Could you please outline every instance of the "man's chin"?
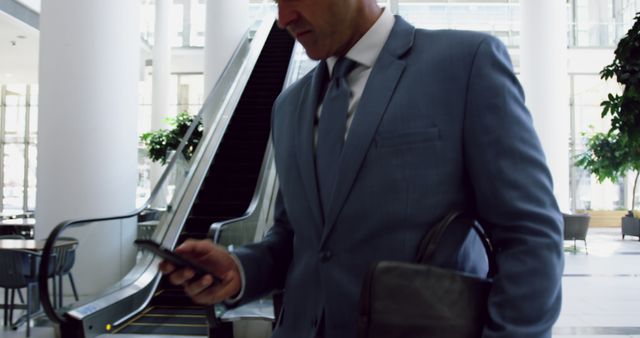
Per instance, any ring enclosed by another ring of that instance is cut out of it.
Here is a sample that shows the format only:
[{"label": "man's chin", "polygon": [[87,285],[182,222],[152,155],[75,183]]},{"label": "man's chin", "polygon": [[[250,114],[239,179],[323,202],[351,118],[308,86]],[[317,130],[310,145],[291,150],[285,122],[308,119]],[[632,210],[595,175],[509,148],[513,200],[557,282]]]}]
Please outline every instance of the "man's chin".
[{"label": "man's chin", "polygon": [[303,46],[308,57],[313,60],[320,60],[328,58],[331,55],[326,55],[326,53],[318,51],[315,50],[311,48],[306,48],[303,44]]},{"label": "man's chin", "polygon": [[312,55],[307,52],[307,56],[311,59],[317,61],[319,61],[323,59],[322,57],[317,57],[319,56]]}]

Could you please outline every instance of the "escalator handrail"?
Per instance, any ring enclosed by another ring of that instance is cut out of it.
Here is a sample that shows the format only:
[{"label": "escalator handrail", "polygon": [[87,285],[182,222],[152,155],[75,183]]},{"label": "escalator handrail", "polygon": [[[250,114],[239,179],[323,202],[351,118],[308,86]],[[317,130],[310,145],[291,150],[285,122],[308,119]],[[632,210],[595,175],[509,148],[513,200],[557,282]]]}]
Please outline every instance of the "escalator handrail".
[{"label": "escalator handrail", "polygon": [[[45,313],[55,324],[61,324],[66,320],[56,312],[51,302],[48,288],[43,286],[47,286],[47,268],[51,261],[50,259],[54,244],[62,232],[69,228],[77,227],[92,223],[131,218],[139,215],[150,207],[151,203],[156,199],[168,178],[171,172],[176,165],[178,157],[182,154],[191,136],[203,119],[204,113],[213,100],[213,96],[220,90],[219,88],[223,83],[224,74],[228,72],[231,63],[228,63],[223,71],[221,76],[211,90],[198,114],[194,117],[192,122],[151,193],[149,197],[142,206],[130,212],[120,215],[105,217],[91,218],[62,221],[52,230],[47,239],[42,253],[42,257],[38,271],[39,293],[41,304]],[[231,60],[236,56],[244,43],[243,39],[237,47]],[[215,128],[210,129],[211,133]],[[204,134],[202,139],[205,139]]]},{"label": "escalator handrail", "polygon": [[[222,234],[223,230],[235,223],[243,221],[251,217],[256,210],[260,200],[261,190],[262,184],[258,184],[248,207],[242,216],[223,221],[212,223],[208,232],[208,237],[212,238],[212,241],[217,244],[220,242],[220,237]],[[271,146],[267,146],[267,151],[264,157],[263,166],[259,175],[257,182],[260,183],[265,181],[266,175],[273,158],[273,152]],[[270,144],[272,138],[269,138],[268,144]]]},{"label": "escalator handrail", "polygon": [[70,227],[79,226],[90,223],[129,218],[137,215],[143,210],[138,210],[124,215],[90,219],[65,221],[57,225],[52,231],[47,239],[43,250],[40,264],[38,274],[39,291],[40,301],[44,311],[51,320],[59,324],[64,322],[66,320],[56,312],[51,302],[49,292],[47,285],[48,275],[48,267],[51,261],[50,258],[55,242],[63,231]]},{"label": "escalator handrail", "polygon": [[[271,145],[271,136],[270,136],[258,180],[259,184],[257,186],[250,203],[243,215],[239,217],[217,222],[211,224],[208,233],[208,237],[212,239],[213,242],[218,244],[223,231],[234,224],[248,219],[255,213],[260,200],[261,190],[262,185],[260,183],[265,181],[269,168],[273,161],[274,155],[274,151]],[[294,45],[287,72],[287,77],[284,82],[283,90],[299,78],[293,68],[299,68],[299,62],[295,62],[296,46]]]}]

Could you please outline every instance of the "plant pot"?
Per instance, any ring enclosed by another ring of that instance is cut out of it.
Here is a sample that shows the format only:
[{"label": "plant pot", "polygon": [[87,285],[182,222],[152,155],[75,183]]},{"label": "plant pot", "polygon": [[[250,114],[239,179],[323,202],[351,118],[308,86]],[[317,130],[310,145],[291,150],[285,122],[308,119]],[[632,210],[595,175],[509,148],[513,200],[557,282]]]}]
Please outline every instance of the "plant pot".
[{"label": "plant pot", "polygon": [[640,219],[633,217],[629,216],[625,216],[621,218],[622,224],[622,238],[624,239],[626,235],[631,236],[638,236],[640,241]]}]

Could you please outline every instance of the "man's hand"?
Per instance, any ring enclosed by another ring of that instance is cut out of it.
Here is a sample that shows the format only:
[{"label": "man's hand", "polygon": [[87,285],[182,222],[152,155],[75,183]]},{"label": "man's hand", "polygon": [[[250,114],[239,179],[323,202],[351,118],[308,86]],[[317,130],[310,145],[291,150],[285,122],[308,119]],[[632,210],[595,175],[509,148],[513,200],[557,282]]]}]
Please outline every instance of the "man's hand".
[{"label": "man's hand", "polygon": [[[175,249],[175,252],[187,259],[201,264],[207,267],[210,273],[197,280],[191,280],[196,273],[190,268],[176,268],[176,266],[165,260],[160,263],[159,268],[164,274],[168,274],[169,280],[172,284],[183,286],[186,294],[190,296],[195,303],[205,305],[211,305],[236,296],[241,291],[241,278],[239,268],[235,261],[225,249],[215,244],[209,240],[188,240]],[[222,282],[214,284],[214,276],[218,277]]]}]

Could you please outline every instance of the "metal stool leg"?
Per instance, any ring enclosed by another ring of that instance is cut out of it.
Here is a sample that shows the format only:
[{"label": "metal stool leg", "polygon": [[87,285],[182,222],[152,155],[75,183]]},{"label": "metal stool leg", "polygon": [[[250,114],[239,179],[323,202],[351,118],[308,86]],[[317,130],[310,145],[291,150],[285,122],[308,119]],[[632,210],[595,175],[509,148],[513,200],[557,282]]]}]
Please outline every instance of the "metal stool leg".
[{"label": "metal stool leg", "polygon": [[8,326],[9,312],[9,290],[10,289],[6,288],[4,290],[4,303],[3,307],[4,317],[4,325],[5,327]]},{"label": "metal stool leg", "polygon": [[69,272],[68,275],[74,296],[75,300],[78,301],[79,301],[79,299],[77,291],[73,277],[71,272]]},{"label": "metal stool leg", "polygon": [[26,337],[30,337],[30,326],[31,308],[33,305],[33,295],[31,285],[27,285],[27,304],[26,325]]},{"label": "metal stool leg", "polygon": [[24,305],[25,301],[25,300],[20,289],[17,289],[18,296],[22,304],[23,303]]},{"label": "metal stool leg", "polygon": [[56,277],[58,280],[58,288],[57,293],[53,296],[58,298],[58,302],[59,308],[62,308],[63,306],[63,277],[64,276],[60,275]]},{"label": "metal stool leg", "polygon": [[15,306],[15,289],[12,289],[11,292],[9,310],[9,315],[8,313],[9,319],[9,325],[12,325],[13,321],[13,313]]},{"label": "metal stool leg", "polygon": [[587,256],[588,254],[588,250],[587,243],[586,239],[584,241],[585,245],[585,249]]}]

